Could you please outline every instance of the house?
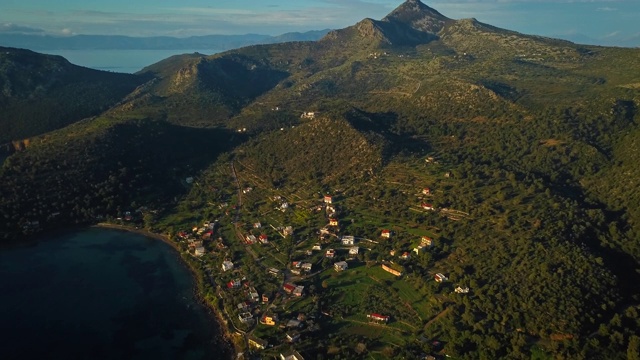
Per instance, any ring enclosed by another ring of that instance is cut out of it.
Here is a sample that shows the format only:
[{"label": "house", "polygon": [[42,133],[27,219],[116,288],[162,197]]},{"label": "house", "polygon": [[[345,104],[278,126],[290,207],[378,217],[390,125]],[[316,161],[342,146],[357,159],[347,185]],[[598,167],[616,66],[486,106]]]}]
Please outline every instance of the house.
[{"label": "house", "polygon": [[298,352],[294,350],[290,350],[290,351],[284,353],[280,353],[280,360],[304,360],[304,359]]},{"label": "house", "polygon": [[268,342],[252,335],[248,335],[247,340],[250,347],[253,348],[261,350],[265,349],[268,345]]},{"label": "house", "polygon": [[284,228],[284,236],[288,236],[293,234],[293,230],[292,226],[288,226]]},{"label": "house", "polygon": [[264,244],[268,244],[268,236],[265,234],[260,234],[258,240],[259,238],[260,243]]},{"label": "house", "polygon": [[196,248],[203,247],[203,241],[201,240],[189,240],[189,244],[188,246],[195,249]]},{"label": "house", "polygon": [[373,321],[387,323],[391,317],[383,315],[375,313],[373,313],[366,316]]},{"label": "house", "polygon": [[341,241],[343,245],[354,245],[355,243],[355,237],[353,236],[342,236]]},{"label": "house", "polygon": [[427,247],[431,247],[433,244],[433,239],[427,236],[422,236],[421,239],[421,245]]},{"label": "house", "polygon": [[422,192],[422,194],[427,195],[431,195],[431,191],[430,188],[424,188]]},{"label": "house", "polygon": [[294,290],[293,291],[293,295],[297,297],[302,297],[303,295],[304,290],[304,286],[296,286]]},{"label": "house", "polygon": [[195,250],[195,255],[197,256],[201,256],[205,254],[205,248],[201,246],[200,247],[196,247]]},{"label": "house", "polygon": [[448,280],[448,278],[444,275],[442,273],[438,273],[436,274],[435,274],[434,278],[436,282],[443,282]]},{"label": "house", "polygon": [[312,250],[320,251],[322,248],[320,244],[315,244],[312,248]]},{"label": "house", "polygon": [[235,279],[227,283],[227,288],[231,289],[238,288],[241,286],[241,282],[240,279]]},{"label": "house", "polygon": [[262,316],[260,320],[260,323],[264,325],[272,326],[276,325],[278,319],[276,315],[275,314],[273,315],[266,314]]},{"label": "house", "polygon": [[445,178],[450,178],[452,176],[451,172],[446,172],[444,175]]},{"label": "house", "polygon": [[280,270],[273,268],[269,268],[268,271],[270,275],[274,276],[278,276],[280,274]]},{"label": "house", "polygon": [[302,263],[301,261],[293,261],[292,263],[292,267],[296,268],[300,268]]},{"label": "house", "polygon": [[330,195],[325,195],[324,198],[324,203],[328,204],[332,204],[332,196]]},{"label": "house", "polygon": [[330,218],[329,221],[329,226],[338,226],[339,223],[337,219],[334,218]]},{"label": "house", "polygon": [[298,268],[295,268],[291,270],[291,273],[295,275],[301,275],[302,271],[302,270]]},{"label": "house", "polygon": [[381,237],[388,238],[392,237],[391,236],[391,231],[386,229],[383,229],[381,233]]},{"label": "house", "polygon": [[348,263],[344,261],[339,261],[341,262],[334,263],[334,270],[339,271],[343,271],[348,269]]},{"label": "house", "polygon": [[254,286],[249,289],[249,296],[252,301],[257,302],[260,298],[258,293]]},{"label": "house", "polygon": [[469,287],[465,287],[463,288],[459,286],[457,287],[456,287],[454,291],[457,293],[461,294],[465,294],[469,293],[470,290]]},{"label": "house", "polygon": [[239,320],[243,323],[248,323],[253,322],[253,315],[249,312],[244,312],[238,315]]},{"label": "house", "polygon": [[416,247],[412,250],[416,255],[418,255],[422,253],[426,250],[426,247],[420,245]]},{"label": "house", "polygon": [[310,272],[312,269],[312,264],[310,263],[303,263],[301,266],[301,268],[305,271]]},{"label": "house", "polygon": [[292,294],[293,292],[296,288],[296,286],[288,283],[287,283],[283,285],[283,290],[288,294]]},{"label": "house", "polygon": [[268,303],[270,299],[269,295],[265,293],[266,294],[262,294],[261,301],[262,299],[262,303]]},{"label": "house", "polygon": [[223,261],[222,265],[222,269],[224,273],[225,272],[234,268],[234,264],[230,261]]},{"label": "house", "polygon": [[421,205],[422,209],[430,211],[434,211],[435,209],[435,207],[430,203],[426,203],[422,202]]},{"label": "house", "polygon": [[352,256],[357,256],[359,253],[359,247],[355,246],[349,249],[349,255]]},{"label": "house", "polygon": [[333,249],[328,249],[327,251],[326,249],[325,257],[330,258],[336,257],[335,256],[335,250]]},{"label": "house", "polygon": [[411,256],[409,252],[404,252],[400,257],[401,259],[406,260],[410,259]]},{"label": "house", "polygon": [[396,252],[396,250],[390,250],[389,252],[390,256],[395,256]]},{"label": "house", "polygon": [[314,119],[315,117],[315,112],[304,112],[301,114],[301,118],[304,119]]},{"label": "house", "polygon": [[246,236],[246,243],[249,244],[254,244],[257,240],[257,238],[253,235],[251,234]]},{"label": "house", "polygon": [[300,339],[300,333],[297,331],[294,330],[286,333],[286,337],[287,341],[292,343],[295,342]]},{"label": "house", "polygon": [[259,222],[257,222],[253,224],[253,228],[258,229],[262,227],[262,224]]}]

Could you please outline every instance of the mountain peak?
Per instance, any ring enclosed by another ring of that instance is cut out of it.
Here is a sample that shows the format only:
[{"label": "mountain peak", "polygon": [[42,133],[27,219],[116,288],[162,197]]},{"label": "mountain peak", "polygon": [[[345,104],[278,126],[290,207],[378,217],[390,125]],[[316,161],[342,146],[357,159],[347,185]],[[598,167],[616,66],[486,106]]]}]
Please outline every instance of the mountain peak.
[{"label": "mountain peak", "polygon": [[441,30],[444,26],[444,25],[452,20],[443,15],[436,10],[426,5],[419,0],[407,0],[384,18],[381,20],[389,22],[399,22],[407,24],[416,30],[435,34]]}]

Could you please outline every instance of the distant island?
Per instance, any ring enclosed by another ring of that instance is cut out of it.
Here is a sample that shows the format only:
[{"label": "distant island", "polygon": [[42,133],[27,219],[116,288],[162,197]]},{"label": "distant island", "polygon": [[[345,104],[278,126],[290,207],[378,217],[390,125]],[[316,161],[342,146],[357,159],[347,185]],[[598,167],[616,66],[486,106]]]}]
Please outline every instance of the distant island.
[{"label": "distant island", "polygon": [[166,236],[195,271],[200,295],[217,313],[237,351],[251,358],[310,359],[364,358],[385,359],[636,359],[640,357],[640,105],[640,49],[594,46],[503,29],[474,19],[452,19],[417,0],[408,0],[380,20],[366,18],[346,28],[330,31],[319,40],[252,45],[207,56],[199,53],[172,56],[128,75],[76,67],[63,58],[15,48],[0,48],[0,141],[6,151],[0,175],[0,241],[15,243],[60,229],[106,223]]},{"label": "distant island", "polygon": [[293,32],[275,36],[255,34],[235,35],[217,35],[195,36],[182,38],[165,36],[139,37],[108,35],[89,35],[57,36],[37,34],[0,33],[0,46],[22,48],[41,51],[46,50],[172,50],[215,49],[225,50],[257,44],[270,44],[291,41],[314,41],[320,39],[330,31],[329,29],[304,32]]}]

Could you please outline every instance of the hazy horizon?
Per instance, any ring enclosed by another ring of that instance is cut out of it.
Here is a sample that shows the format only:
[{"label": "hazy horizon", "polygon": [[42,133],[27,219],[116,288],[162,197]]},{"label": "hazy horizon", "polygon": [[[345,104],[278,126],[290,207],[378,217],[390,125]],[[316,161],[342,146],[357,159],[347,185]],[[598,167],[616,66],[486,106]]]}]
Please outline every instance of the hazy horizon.
[{"label": "hazy horizon", "polygon": [[[258,3],[244,0],[211,2],[204,0],[163,0],[159,1],[143,0],[134,2],[122,0],[96,3],[77,0],[66,0],[53,3],[43,0],[32,0],[27,3],[15,0],[0,0],[3,11],[0,15],[0,33],[43,34],[63,36],[78,35],[124,35],[136,37],[166,36],[183,37],[206,35],[236,35],[251,34],[278,35],[290,32],[304,32],[316,30],[344,28],[366,18],[380,19],[404,1],[398,0],[301,0],[294,2],[279,0]],[[640,2],[628,0],[563,0],[559,1],[535,0],[436,0],[423,2],[451,18],[458,19],[471,17],[492,25],[529,34],[564,38],[574,41],[608,45],[637,46],[640,42],[640,31],[636,24],[640,14]]]}]

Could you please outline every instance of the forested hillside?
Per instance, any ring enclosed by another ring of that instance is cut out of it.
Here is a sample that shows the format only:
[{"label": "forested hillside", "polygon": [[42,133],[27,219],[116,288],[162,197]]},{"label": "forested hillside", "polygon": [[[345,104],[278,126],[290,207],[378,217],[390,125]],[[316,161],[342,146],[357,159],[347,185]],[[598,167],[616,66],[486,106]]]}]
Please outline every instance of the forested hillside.
[{"label": "forested hillside", "polygon": [[34,53],[32,51],[0,47],[0,105],[2,112],[0,119],[0,144],[16,140],[21,140],[63,127],[79,120],[104,112],[145,81],[144,77],[98,71],[73,65],[61,57]]}]

